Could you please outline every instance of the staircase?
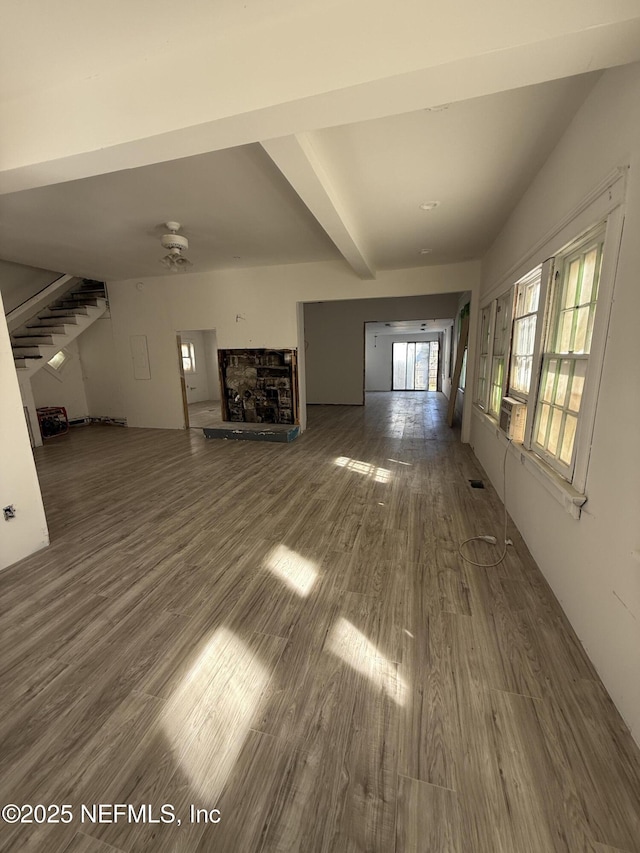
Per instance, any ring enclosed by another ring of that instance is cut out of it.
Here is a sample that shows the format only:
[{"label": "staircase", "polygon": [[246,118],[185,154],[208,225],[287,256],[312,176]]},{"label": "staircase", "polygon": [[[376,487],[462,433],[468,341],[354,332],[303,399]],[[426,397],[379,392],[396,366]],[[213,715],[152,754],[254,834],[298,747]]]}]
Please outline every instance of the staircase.
[{"label": "staircase", "polygon": [[74,285],[61,297],[40,311],[31,319],[10,334],[15,365],[21,380],[30,377],[102,315],[107,308],[107,298],[104,283],[90,280],[75,280]]}]

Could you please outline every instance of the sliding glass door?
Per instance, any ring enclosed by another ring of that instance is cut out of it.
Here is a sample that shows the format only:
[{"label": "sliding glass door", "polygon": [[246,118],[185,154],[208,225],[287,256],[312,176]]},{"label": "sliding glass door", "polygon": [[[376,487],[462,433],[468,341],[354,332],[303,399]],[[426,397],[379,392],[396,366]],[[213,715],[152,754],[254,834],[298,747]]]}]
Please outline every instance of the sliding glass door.
[{"label": "sliding glass door", "polygon": [[428,342],[394,342],[392,348],[392,366],[393,390],[403,390],[436,391],[438,374],[438,341],[430,341]]}]

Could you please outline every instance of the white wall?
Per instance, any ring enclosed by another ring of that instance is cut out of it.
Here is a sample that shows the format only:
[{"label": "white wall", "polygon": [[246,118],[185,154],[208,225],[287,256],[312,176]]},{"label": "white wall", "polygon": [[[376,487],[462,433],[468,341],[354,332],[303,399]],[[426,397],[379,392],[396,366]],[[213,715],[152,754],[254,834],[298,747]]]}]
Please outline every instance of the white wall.
[{"label": "white wall", "polygon": [[78,341],[74,340],[65,347],[68,357],[61,370],[55,376],[44,367],[34,374],[31,380],[32,390],[35,403],[37,407],[51,406],[62,406],[66,409],[68,420],[88,417],[89,412],[79,351]]},{"label": "white wall", "polygon": [[[117,357],[117,367],[121,382],[125,413],[129,426],[168,428],[182,428],[183,419],[175,337],[179,329],[215,328],[219,348],[253,347],[297,348],[301,357],[304,346],[298,303],[320,300],[340,300],[423,294],[447,294],[478,287],[480,274],[479,263],[475,262],[380,273],[375,281],[363,282],[340,261],[333,262],[188,274],[179,276],[180,288],[176,287],[176,277],[146,278],[139,287],[134,280],[109,283],[110,303]],[[137,380],[133,377],[129,341],[130,335],[147,335],[151,375],[150,380]],[[360,321],[359,364],[359,399],[362,403],[363,341]],[[301,376],[301,402],[304,394],[304,382]],[[417,318],[438,316],[421,313]],[[443,309],[439,316],[452,316]],[[390,318],[369,316],[366,320]]]},{"label": "white wall", "polygon": [[365,335],[365,391],[392,391],[392,343],[397,342],[426,341],[439,340],[439,333],[407,334],[388,335],[384,334],[375,334],[367,328]]},{"label": "white wall", "polygon": [[[613,168],[630,162],[626,203],[626,218],[620,255],[586,488],[588,499],[580,519],[574,520],[528,471],[512,459],[508,469],[508,508],[564,609],[636,740],[640,742],[640,401],[640,384],[637,379],[638,347],[640,240],[640,64],[606,71],[577,114],[569,128],[508,221],[483,264],[483,291],[488,293],[551,228],[562,220]],[[500,491],[503,447],[481,419],[473,417],[472,442],[478,458]]]},{"label": "white wall", "polygon": [[[47,526],[16,373],[8,332],[4,318],[0,319],[0,386],[2,390],[2,416],[0,420],[0,451],[2,455],[0,485],[0,508],[10,505],[15,506],[16,518],[6,522],[0,514],[0,569],[4,569],[26,556],[46,546],[49,542]],[[4,310],[0,296],[0,311]]]},{"label": "white wall", "polygon": [[95,322],[77,339],[84,380],[84,386],[89,416],[97,418],[112,418],[119,419],[124,417],[124,406],[118,373],[116,367],[116,358],[112,322],[109,316],[103,316]]}]

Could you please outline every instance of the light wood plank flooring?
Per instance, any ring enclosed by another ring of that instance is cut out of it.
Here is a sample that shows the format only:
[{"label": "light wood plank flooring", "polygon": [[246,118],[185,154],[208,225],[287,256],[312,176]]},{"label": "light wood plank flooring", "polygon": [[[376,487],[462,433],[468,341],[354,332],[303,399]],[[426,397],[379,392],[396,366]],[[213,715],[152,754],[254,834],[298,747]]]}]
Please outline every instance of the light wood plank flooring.
[{"label": "light wood plank flooring", "polygon": [[[472,491],[467,480],[484,476],[472,454],[444,424],[445,400],[440,394],[369,394],[366,407],[310,407],[308,431],[291,445],[207,441],[198,432],[82,427],[49,441],[36,454],[53,545],[1,574],[0,803],[70,804],[74,815],[71,824],[0,825],[0,850],[93,853],[124,851],[239,853],[636,853],[640,850],[640,755],[539,571],[512,526],[514,546],[501,566],[484,570],[461,562],[457,542],[476,533],[500,533],[501,506],[492,488]],[[82,817],[81,804],[130,804],[157,821],[168,803],[181,823],[128,822],[106,810],[102,824]],[[222,814],[219,824],[190,822],[190,805]],[[494,549],[481,542],[476,555],[489,561]]]},{"label": "light wood plank flooring", "polygon": [[209,400],[188,404],[189,424],[191,428],[199,429],[207,427],[223,425],[220,401]]}]

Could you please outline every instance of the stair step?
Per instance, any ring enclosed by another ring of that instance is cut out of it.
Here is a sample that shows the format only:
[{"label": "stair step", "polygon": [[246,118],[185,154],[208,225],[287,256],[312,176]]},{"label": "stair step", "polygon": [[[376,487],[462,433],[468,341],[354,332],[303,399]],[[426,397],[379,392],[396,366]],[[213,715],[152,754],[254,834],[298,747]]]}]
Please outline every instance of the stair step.
[{"label": "stair step", "polygon": [[27,345],[23,346],[19,346],[13,345],[12,349],[15,356],[24,357],[41,357],[41,353],[37,346],[31,346]]},{"label": "stair step", "polygon": [[86,298],[90,298],[107,299],[106,291],[102,290],[92,289],[87,289],[89,290],[76,291],[66,294],[65,298],[79,299],[83,300]]},{"label": "stair step", "polygon": [[14,362],[19,366],[26,366],[27,361],[38,360],[43,360],[43,355],[25,356],[18,356],[14,355]]},{"label": "stair step", "polygon": [[30,329],[36,329],[48,335],[66,335],[67,331],[64,325],[48,325],[45,321],[40,323],[33,323],[27,324],[25,328]]},{"label": "stair step", "polygon": [[12,346],[45,345],[54,345],[53,335],[13,334],[11,336]]},{"label": "stair step", "polygon": [[65,325],[78,325],[78,320],[76,315],[68,314],[60,314],[44,315],[38,315],[37,319],[45,322],[43,323],[54,323],[59,322]]},{"label": "stair step", "polygon": [[[19,369],[35,369],[48,361],[51,353],[63,347],[69,340],[74,338],[107,308],[106,287],[102,281],[84,280],[79,288],[77,278],[75,289],[64,293],[60,299],[52,302],[22,326],[11,338],[15,366]],[[43,356],[41,347],[45,347]]]},{"label": "stair step", "polygon": [[82,297],[81,299],[73,300],[66,299],[55,303],[56,308],[67,309],[71,309],[75,310],[79,308],[94,307],[99,306],[99,299],[96,297]]},{"label": "stair step", "polygon": [[47,308],[37,315],[40,319],[67,317],[73,318],[74,322],[78,322],[75,319],[75,315],[84,315],[89,314],[87,310],[81,307],[75,307],[72,313],[68,308]]}]

